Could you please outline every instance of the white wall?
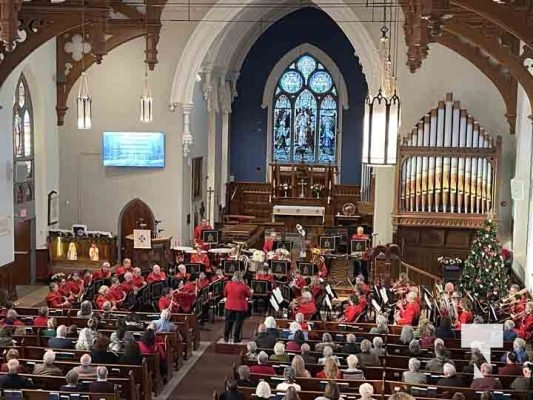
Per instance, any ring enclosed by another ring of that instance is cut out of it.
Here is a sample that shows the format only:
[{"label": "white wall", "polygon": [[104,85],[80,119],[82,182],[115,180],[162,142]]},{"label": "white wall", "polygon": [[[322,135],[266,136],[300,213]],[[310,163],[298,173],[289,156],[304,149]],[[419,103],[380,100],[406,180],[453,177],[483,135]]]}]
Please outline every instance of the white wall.
[{"label": "white wall", "polygon": [[35,51],[13,70],[0,89],[0,144],[0,206],[0,221],[8,217],[11,226],[9,234],[0,236],[0,266],[12,262],[14,258],[13,251],[14,246],[12,225],[13,221],[13,180],[12,175],[13,151],[12,138],[13,102],[16,86],[21,73],[25,75],[31,94],[34,113],[35,183],[36,211],[36,244],[38,248],[45,248],[48,225],[48,214],[47,193],[58,188],[58,179],[57,132],[55,107],[56,103],[55,73],[56,69],[55,58],[55,40],[50,40]]},{"label": "white wall", "polygon": [[[141,124],[138,119],[138,110],[144,71],[144,40],[140,38],[129,42],[110,52],[101,65],[93,65],[88,72],[89,86],[93,100],[93,126],[91,130],[81,131],[76,128],[75,103],[78,86],[74,87],[69,96],[65,125],[60,130],[60,194],[61,226],[67,228],[74,223],[85,223],[90,229],[117,232],[120,212],[129,201],[136,197],[147,203],[152,209],[156,218],[163,221],[161,226],[169,236],[181,236],[187,234],[182,229],[186,214],[190,185],[189,168],[184,168],[181,141],[182,125],[179,111],[173,113],[168,110],[168,102],[173,76],[180,52],[191,30],[192,24],[166,24],[162,29],[159,47],[159,61],[154,72],[150,72],[150,81],[154,102],[154,121],[150,124]],[[166,164],[164,169],[135,169],[103,168],[101,160],[101,137],[103,131],[163,131],[166,136]],[[196,107],[193,111],[191,125],[195,139],[192,154],[205,155],[205,146],[195,133],[205,131],[201,126],[204,115]]]}]

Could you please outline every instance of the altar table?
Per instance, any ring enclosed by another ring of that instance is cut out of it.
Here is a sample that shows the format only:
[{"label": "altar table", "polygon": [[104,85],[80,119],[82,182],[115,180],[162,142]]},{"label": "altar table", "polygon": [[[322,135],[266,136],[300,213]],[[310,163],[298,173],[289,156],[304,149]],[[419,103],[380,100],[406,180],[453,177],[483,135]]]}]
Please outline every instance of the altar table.
[{"label": "altar table", "polygon": [[324,223],[325,217],[326,208],[321,206],[301,206],[279,205],[274,205],[272,213],[272,222],[276,222],[275,217],[284,215],[293,216],[314,216],[322,218],[322,223]]}]

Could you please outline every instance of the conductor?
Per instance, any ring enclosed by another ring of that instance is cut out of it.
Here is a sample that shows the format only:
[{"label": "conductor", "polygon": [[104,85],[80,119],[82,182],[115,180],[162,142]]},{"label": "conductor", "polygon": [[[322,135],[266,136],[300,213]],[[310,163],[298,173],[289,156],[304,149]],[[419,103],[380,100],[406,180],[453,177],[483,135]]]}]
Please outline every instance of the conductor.
[{"label": "conductor", "polygon": [[241,340],[241,333],[243,324],[247,314],[248,304],[247,299],[251,297],[254,292],[244,282],[243,275],[240,271],[236,271],[231,281],[227,283],[224,289],[224,295],[226,299],[225,306],[225,319],[224,342],[239,343]]}]

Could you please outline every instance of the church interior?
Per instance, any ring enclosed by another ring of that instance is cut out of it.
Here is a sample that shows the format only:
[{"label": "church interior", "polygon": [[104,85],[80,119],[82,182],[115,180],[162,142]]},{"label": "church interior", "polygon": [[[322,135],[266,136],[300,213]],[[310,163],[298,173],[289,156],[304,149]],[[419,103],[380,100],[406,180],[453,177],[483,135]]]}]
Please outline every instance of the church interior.
[{"label": "church interior", "polygon": [[[533,391],[533,130],[533,0],[0,0],[0,201],[0,296],[1,398],[42,400],[93,398],[104,399],[326,399],[526,399]],[[504,336],[497,346],[490,339],[466,346],[467,331],[478,333],[490,325]],[[36,373],[42,366],[58,373]]]}]

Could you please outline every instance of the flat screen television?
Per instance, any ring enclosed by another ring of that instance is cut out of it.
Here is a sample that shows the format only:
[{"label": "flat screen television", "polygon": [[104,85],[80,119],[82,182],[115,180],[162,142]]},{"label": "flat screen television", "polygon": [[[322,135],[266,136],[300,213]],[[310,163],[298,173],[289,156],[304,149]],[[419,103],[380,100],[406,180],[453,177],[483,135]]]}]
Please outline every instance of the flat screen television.
[{"label": "flat screen television", "polygon": [[131,167],[162,168],[165,166],[165,146],[164,133],[160,132],[103,132],[102,153],[103,165],[107,167]]}]

